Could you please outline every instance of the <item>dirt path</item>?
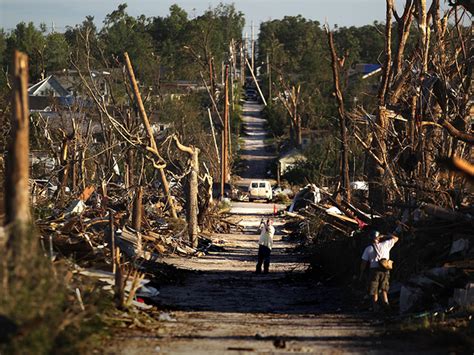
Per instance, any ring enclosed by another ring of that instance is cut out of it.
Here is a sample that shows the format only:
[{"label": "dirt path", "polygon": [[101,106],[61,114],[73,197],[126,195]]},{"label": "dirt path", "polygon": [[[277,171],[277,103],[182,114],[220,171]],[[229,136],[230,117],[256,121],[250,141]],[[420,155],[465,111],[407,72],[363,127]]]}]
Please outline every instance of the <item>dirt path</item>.
[{"label": "dirt path", "polygon": [[374,331],[369,322],[344,312],[345,300],[340,290],[308,283],[302,276],[306,266],[299,261],[299,256],[287,250],[293,246],[282,240],[281,221],[276,221],[277,231],[272,257],[271,272],[267,275],[254,274],[257,245],[257,226],[262,215],[254,214],[255,206],[249,205],[249,214],[236,216],[246,228],[243,234],[214,235],[213,240],[225,249],[199,258],[168,258],[167,262],[189,271],[184,284],[160,287],[160,308],[169,310],[172,320],[165,321],[157,334],[145,336],[139,332],[129,334],[120,348],[123,354],[163,353],[174,354],[208,354],[270,352],[293,352],[312,353],[369,350],[370,338]]},{"label": "dirt path", "polygon": [[246,169],[242,172],[241,177],[237,184],[243,187],[247,187],[251,179],[264,179],[268,178],[267,172],[270,164],[275,157],[267,148],[265,140],[268,136],[265,127],[265,120],[261,116],[262,105],[252,102],[244,103],[242,119],[245,133],[242,137],[243,145],[240,152],[241,157],[245,162]]},{"label": "dirt path", "polygon": [[[273,204],[234,202],[232,208],[233,218],[244,226],[244,232],[239,234],[213,235],[212,240],[224,249],[201,257],[171,257],[165,261],[185,270],[186,276],[183,284],[160,286],[158,300],[160,309],[166,312],[160,327],[154,334],[136,330],[128,331],[117,339],[118,347],[109,351],[113,353],[134,354],[165,353],[170,354],[228,354],[265,353],[381,353],[394,352],[395,348],[386,348],[376,337],[382,330],[374,326],[368,315],[352,313],[343,290],[309,282],[303,273],[306,268],[299,255],[292,252],[293,245],[284,240],[281,228],[283,221],[278,219],[275,224],[277,228],[269,275],[258,275],[254,274],[257,249],[257,227],[262,217],[273,212]],[[244,110],[247,114],[244,120],[248,127],[244,150],[244,158],[248,160],[249,170],[244,178],[265,177],[265,164],[273,157],[265,151],[263,123],[256,113],[258,105],[245,105]]]},{"label": "dirt path", "polygon": [[[274,204],[254,203],[233,203],[232,210],[235,220],[245,227],[244,233],[228,235],[215,235],[211,238],[225,249],[199,258],[168,257],[167,262],[188,271],[183,285],[170,285],[161,287],[159,296],[160,308],[171,311],[172,320],[163,322],[163,328],[155,335],[144,335],[140,332],[129,334],[119,347],[124,354],[137,354],[159,352],[173,354],[179,353],[210,354],[260,352],[312,352],[331,351],[336,349],[347,350],[363,347],[373,330],[365,321],[357,320],[341,312],[344,303],[340,290],[310,284],[301,277],[306,265],[300,262],[298,255],[288,252],[293,246],[282,240],[281,221],[276,221],[277,232],[272,256],[271,273],[267,275],[254,274],[258,239],[257,227],[264,214],[272,214]],[[264,121],[260,116],[261,105],[249,103],[244,106],[243,119],[246,131],[243,141],[242,158],[246,160],[247,168],[239,183],[245,187],[251,178],[265,178],[268,164],[274,157],[266,150]]]}]

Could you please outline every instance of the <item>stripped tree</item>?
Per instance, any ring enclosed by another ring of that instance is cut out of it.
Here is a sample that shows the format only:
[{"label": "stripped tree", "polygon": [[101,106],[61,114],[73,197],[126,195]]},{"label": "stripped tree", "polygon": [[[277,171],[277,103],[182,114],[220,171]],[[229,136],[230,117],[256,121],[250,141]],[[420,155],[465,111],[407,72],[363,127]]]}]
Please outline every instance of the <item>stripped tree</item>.
[{"label": "stripped tree", "polygon": [[346,200],[350,203],[351,199],[350,181],[349,176],[348,147],[347,126],[346,122],[347,118],[344,105],[344,101],[339,78],[340,78],[340,69],[344,66],[345,57],[340,58],[337,56],[332,33],[329,29],[328,25],[326,23],[326,31],[328,39],[328,44],[331,54],[332,71],[333,75],[334,93],[337,102],[339,117],[340,139],[340,177],[341,187]]},{"label": "stripped tree", "polygon": [[198,243],[198,186],[199,164],[199,148],[191,146],[184,146],[179,140],[175,134],[173,138],[178,149],[183,152],[189,154],[190,166],[190,170],[187,179],[188,185],[186,201],[186,218],[188,226],[188,236],[193,247],[197,247]]}]

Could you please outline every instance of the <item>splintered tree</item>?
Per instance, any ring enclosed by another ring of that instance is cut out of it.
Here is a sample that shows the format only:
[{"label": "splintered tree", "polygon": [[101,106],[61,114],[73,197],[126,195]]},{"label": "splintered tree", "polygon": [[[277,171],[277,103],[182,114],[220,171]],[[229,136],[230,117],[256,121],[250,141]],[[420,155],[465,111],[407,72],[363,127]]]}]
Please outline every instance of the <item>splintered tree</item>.
[{"label": "splintered tree", "polygon": [[198,243],[198,186],[199,164],[199,148],[191,146],[186,146],[182,144],[176,136],[172,136],[179,151],[189,154],[190,168],[187,179],[188,185],[186,200],[186,218],[188,225],[188,236],[193,247],[197,247]]},{"label": "splintered tree", "polygon": [[[469,59],[469,31],[461,25],[461,21],[455,13],[456,20],[454,27],[449,24],[450,12],[440,17],[440,1],[433,1],[428,9],[425,0],[406,1],[403,13],[399,17],[392,0],[386,0],[385,57],[382,68],[382,74],[378,94],[378,106],[371,127],[371,136],[368,173],[371,205],[377,212],[385,211],[387,198],[400,198],[404,195],[411,199],[412,193],[403,193],[402,187],[408,191],[416,191],[419,195],[423,189],[438,191],[454,187],[454,175],[446,179],[440,173],[440,165],[436,162],[446,156],[453,158],[458,155],[469,156],[473,137],[471,129],[468,123],[470,116],[470,74],[472,70],[472,63]],[[418,44],[410,54],[406,54],[406,43],[412,35],[416,35]],[[395,52],[392,56],[392,15],[395,16],[397,32]],[[409,26],[416,20],[417,32]],[[438,198],[447,195],[441,194]]]},{"label": "splintered tree", "polygon": [[169,190],[169,185],[166,177],[165,170],[166,165],[158,150],[154,136],[144,107],[135,77],[131,62],[127,52],[124,56],[127,70],[138,109],[149,140],[150,145],[145,149],[152,153],[160,161],[156,162],[153,161],[153,165],[158,169],[162,186],[172,218],[177,218],[177,216],[173,200]]},{"label": "splintered tree", "polygon": [[[28,56],[18,51],[14,51],[13,76],[13,93],[12,104],[13,110],[12,114],[10,144],[8,151],[6,170],[5,187],[5,209],[6,213],[5,220],[6,225],[14,225],[19,231],[23,230],[29,226],[30,220],[29,164],[29,114],[28,95],[27,91],[28,87]],[[22,233],[16,236],[14,232],[11,238],[23,238]]]},{"label": "splintered tree", "polygon": [[346,121],[346,112],[345,110],[343,96],[340,83],[340,69],[343,67],[345,58],[339,58],[337,55],[332,33],[326,24],[326,30],[328,38],[328,43],[331,53],[331,59],[333,74],[334,92],[337,102],[339,117],[340,139],[341,143],[340,154],[340,181],[344,196],[349,204],[351,201],[351,197],[349,173],[348,150],[348,141]]},{"label": "splintered tree", "polygon": [[290,129],[291,139],[295,147],[301,148],[302,142],[302,127],[301,116],[299,110],[299,106],[301,99],[301,85],[291,86],[291,90],[281,79],[280,83],[283,88],[283,92],[279,92],[278,97],[280,101],[285,108],[288,114],[290,121]]}]

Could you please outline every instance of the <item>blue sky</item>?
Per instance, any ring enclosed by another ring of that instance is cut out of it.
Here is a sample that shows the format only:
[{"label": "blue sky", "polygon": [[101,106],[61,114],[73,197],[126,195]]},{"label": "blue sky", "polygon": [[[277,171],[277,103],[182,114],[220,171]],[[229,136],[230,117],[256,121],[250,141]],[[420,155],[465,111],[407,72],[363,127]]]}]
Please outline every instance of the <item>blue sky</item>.
[{"label": "blue sky", "polygon": [[[50,28],[54,22],[56,30],[62,32],[68,24],[72,26],[81,22],[88,15],[93,15],[99,28],[106,14],[117,8],[118,4],[126,2],[128,6],[128,14],[135,16],[143,14],[150,17],[155,16],[166,16],[170,5],[176,3],[187,11],[190,16],[201,14],[207,7],[216,5],[221,1],[178,0],[173,1],[163,0],[73,0],[66,1],[51,0],[0,0],[0,26],[8,30],[14,28],[16,24],[22,21],[28,22],[32,21],[38,26],[42,21]],[[374,20],[383,21],[385,14],[385,0],[379,0],[241,0],[237,0],[233,2],[238,10],[242,11],[246,17],[247,25],[246,29],[249,33],[251,20],[257,27],[262,21],[281,18],[286,15],[302,15],[306,18],[323,22],[327,19],[330,25],[336,24],[343,26],[371,24]],[[396,4],[401,8],[402,0],[396,0]],[[233,1],[223,1],[221,2],[228,3]]]}]

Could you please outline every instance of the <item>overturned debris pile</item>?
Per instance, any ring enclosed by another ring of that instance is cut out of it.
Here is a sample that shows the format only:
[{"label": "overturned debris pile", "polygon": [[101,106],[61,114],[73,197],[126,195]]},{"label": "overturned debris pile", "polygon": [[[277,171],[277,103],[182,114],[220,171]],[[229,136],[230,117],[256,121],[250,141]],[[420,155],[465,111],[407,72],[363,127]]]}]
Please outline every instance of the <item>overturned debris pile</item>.
[{"label": "overturned debris pile", "polygon": [[465,291],[471,296],[461,297],[462,289],[470,289],[470,285],[474,280],[474,208],[470,207],[457,211],[453,211],[430,204],[424,204],[414,211],[415,219],[409,231],[405,234],[398,250],[396,249],[394,255],[399,265],[394,271],[395,277],[402,281],[403,285],[400,290],[400,312],[409,312],[432,308],[436,309],[448,306],[468,307],[474,303],[472,291]]},{"label": "overturned debris pile", "polygon": [[399,303],[400,312],[405,313],[451,306],[468,307],[474,304],[473,292],[474,272],[474,208],[468,203],[463,207],[454,210],[432,204],[423,203],[400,210],[397,215],[393,213],[382,216],[371,215],[360,208],[363,204],[355,202],[352,204],[334,199],[322,190],[324,196],[318,204],[308,200],[297,203],[302,206],[297,212],[286,212],[288,218],[285,228],[292,231],[288,238],[298,241],[310,257],[311,268],[320,279],[327,281],[331,280],[349,282],[358,273],[361,255],[365,247],[370,244],[369,233],[370,229],[376,229],[385,234],[395,233],[401,240],[392,251],[391,257],[396,263],[391,277],[398,282],[393,282],[390,292],[393,300]]},{"label": "overturned debris pile", "polygon": [[[50,216],[36,221],[43,249],[51,260],[70,259],[75,273],[98,281],[102,288],[115,294],[117,305],[121,309],[131,307],[148,311],[156,301],[152,298],[158,295],[148,284],[159,284],[163,282],[176,281],[177,272],[164,262],[164,257],[173,255],[189,257],[199,257],[210,252],[222,250],[222,246],[208,237],[205,230],[200,231],[197,247],[193,247],[188,235],[185,220],[168,217],[160,201],[156,199],[153,187],[140,189],[140,206],[136,206],[137,202],[137,192],[133,193],[119,185],[109,184],[106,196],[92,187],[88,187],[76,199],[54,208],[48,208],[49,198],[38,199],[36,209],[47,209]],[[208,222],[213,231],[218,228],[222,234],[241,227],[238,224],[226,221],[227,215],[213,208],[204,220],[203,229]]]}]

